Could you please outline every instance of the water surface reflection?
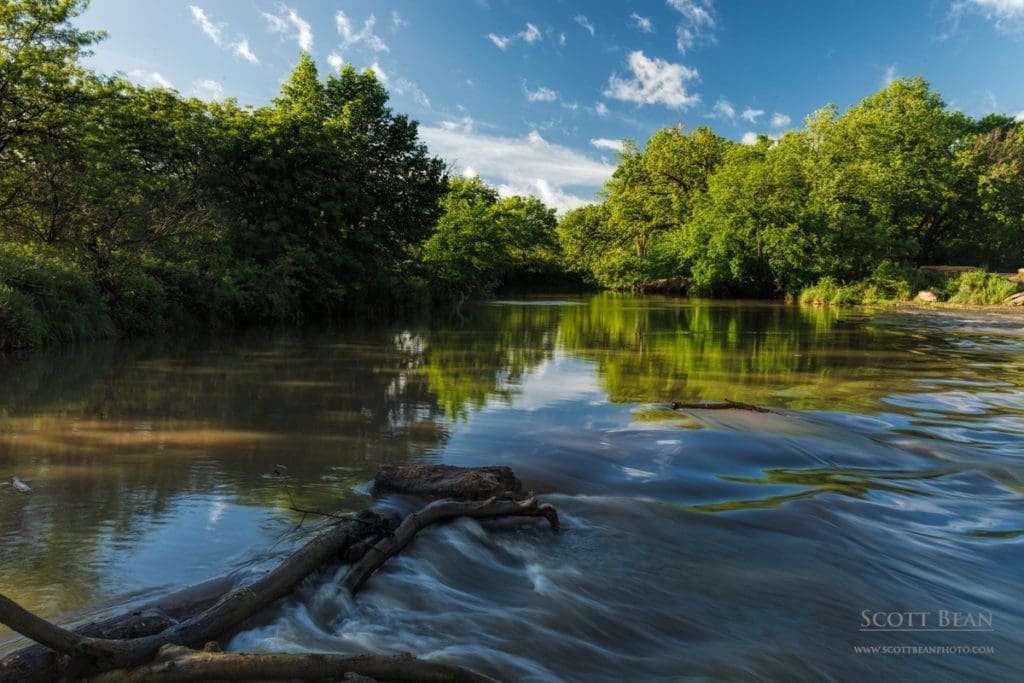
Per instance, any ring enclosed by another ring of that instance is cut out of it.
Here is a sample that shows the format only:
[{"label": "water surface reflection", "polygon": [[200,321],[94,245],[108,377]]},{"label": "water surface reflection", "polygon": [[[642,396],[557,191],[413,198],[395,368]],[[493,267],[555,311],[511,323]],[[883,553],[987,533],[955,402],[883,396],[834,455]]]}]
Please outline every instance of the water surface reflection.
[{"label": "water surface reflection", "polygon": [[[0,368],[0,475],[17,474],[34,486],[31,495],[0,488],[0,590],[49,615],[196,581],[286,551],[316,526],[288,509],[291,498],[310,508],[353,509],[367,505],[366,484],[380,461],[427,459],[461,464],[510,463],[533,489],[548,492],[566,518],[566,531],[554,537],[527,523],[483,527],[469,521],[434,530],[375,578],[355,606],[339,603],[326,580],[283,604],[260,625],[237,636],[232,647],[252,649],[412,652],[457,661],[507,679],[640,680],[685,674],[713,679],[851,680],[861,678],[1011,680],[1024,665],[1024,611],[1018,570],[1024,560],[1024,319],[1007,313],[811,310],[781,305],[685,301],[605,295],[568,300],[494,302],[473,307],[464,318],[246,335],[229,339],[99,346],[4,361]],[[991,610],[995,629],[985,633],[861,633],[858,627],[864,610]],[[855,645],[985,645],[990,655],[858,655]],[[771,406],[773,413],[670,410],[670,402],[726,399]],[[269,473],[284,464],[288,487]]]}]

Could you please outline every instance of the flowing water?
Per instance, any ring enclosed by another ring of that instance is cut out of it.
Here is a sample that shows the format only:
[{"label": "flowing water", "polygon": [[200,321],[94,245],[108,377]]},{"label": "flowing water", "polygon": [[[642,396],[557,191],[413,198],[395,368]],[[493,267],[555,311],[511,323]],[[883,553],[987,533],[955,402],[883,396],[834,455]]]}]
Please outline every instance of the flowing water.
[{"label": "flowing water", "polygon": [[[555,300],[497,301],[466,309],[465,316],[316,330],[250,333],[228,339],[164,340],[97,346],[0,361],[0,478],[18,475],[33,492],[0,487],[0,592],[64,623],[105,606],[111,611],[231,570],[260,571],[310,535],[321,522],[288,509],[356,510],[371,504],[368,481],[383,460],[507,465],[560,510],[564,528],[556,535],[534,520],[487,524],[464,521],[428,530],[376,575],[351,604],[337,595],[330,571],[235,636],[228,646],[237,650],[412,653],[471,667],[504,680],[1020,680],[1024,657],[1024,316],[1008,312],[805,309],[781,305],[689,301],[606,295]],[[671,409],[671,403],[725,399],[771,407],[773,412]],[[376,503],[404,513],[413,501],[393,499]],[[3,630],[0,651],[19,645]]]}]

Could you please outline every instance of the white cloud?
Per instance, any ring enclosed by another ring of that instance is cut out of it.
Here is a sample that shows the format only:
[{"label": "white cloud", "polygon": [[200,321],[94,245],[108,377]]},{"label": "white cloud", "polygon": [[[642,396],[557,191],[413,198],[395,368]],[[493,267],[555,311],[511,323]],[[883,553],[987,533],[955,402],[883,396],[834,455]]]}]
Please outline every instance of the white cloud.
[{"label": "white cloud", "polygon": [[432,108],[431,102],[425,93],[414,83],[408,79],[403,77],[394,78],[385,72],[378,62],[374,61],[369,67],[375,74],[377,78],[385,88],[394,93],[402,96],[409,95],[421,106],[428,109]]},{"label": "white cloud", "polygon": [[532,91],[528,89],[525,80],[522,85],[523,92],[529,102],[553,102],[558,99],[558,93],[551,89],[540,85],[536,90]]},{"label": "white cloud", "polygon": [[1014,118],[1015,123],[1016,122],[1024,122],[1024,110],[1021,110],[1023,111],[1017,113]]},{"label": "white cloud", "polygon": [[375,52],[389,52],[389,48],[380,37],[375,34],[373,30],[376,22],[376,17],[372,13],[364,22],[362,27],[359,31],[355,31],[351,22],[343,11],[338,10],[335,17],[338,34],[341,38],[343,47],[349,47],[361,44]]},{"label": "white cloud", "polygon": [[223,99],[224,93],[223,87],[218,81],[210,79],[205,79],[193,83],[193,90],[199,98],[207,100],[219,100]]},{"label": "white cloud", "polygon": [[677,49],[684,53],[700,41],[714,42],[714,36],[712,32],[716,24],[710,0],[667,0],[667,4],[682,15],[676,31],[677,37]]},{"label": "white cloud", "polygon": [[574,17],[574,21],[590,33],[591,37],[595,37],[595,28],[585,15],[580,14]]},{"label": "white cloud", "polygon": [[751,123],[756,123],[759,117],[765,114],[765,110],[755,109],[748,107],[740,114],[740,118]]},{"label": "white cloud", "polygon": [[883,87],[887,87],[895,81],[897,77],[896,69],[896,65],[889,65],[885,70],[883,75],[882,84]]},{"label": "white cloud", "polygon": [[654,31],[652,21],[648,18],[642,16],[635,12],[631,14],[630,19],[633,21],[637,28],[646,33],[651,33]]},{"label": "white cloud", "polygon": [[489,33],[486,37],[497,47],[502,50],[506,50],[511,41],[511,38],[497,35],[493,33]]},{"label": "white cloud", "polygon": [[713,111],[715,116],[721,118],[726,118],[732,120],[736,119],[736,113],[735,109],[731,103],[724,99],[720,99],[714,104]]},{"label": "white cloud", "polygon": [[312,49],[314,41],[310,24],[306,21],[291,7],[281,3],[278,14],[263,12],[262,15],[267,22],[270,32],[287,34],[296,40],[301,50],[308,51]]},{"label": "white cloud", "polygon": [[759,136],[756,132],[745,132],[741,138],[741,143],[745,145],[754,145],[758,142]]},{"label": "white cloud", "polygon": [[397,10],[392,10],[391,14],[392,20],[392,28],[396,30],[407,27],[409,26],[409,22],[402,18],[400,14]]},{"label": "white cloud", "polygon": [[608,115],[609,111],[608,107],[602,102],[598,102],[595,106],[595,111],[597,115],[603,117]]},{"label": "white cloud", "polygon": [[672,109],[686,109],[699,102],[699,95],[686,92],[685,81],[698,79],[698,72],[683,65],[671,63],[657,58],[647,58],[641,50],[629,54],[628,64],[634,78],[624,79],[615,74],[610,77],[608,86],[603,94],[607,97],[635,103],[640,105],[661,104]]},{"label": "white cloud", "polygon": [[190,5],[189,8],[194,20],[200,27],[203,32],[217,45],[221,45],[222,37],[222,30],[220,26],[214,24],[203,9],[194,5]]},{"label": "white cloud", "polygon": [[525,29],[517,35],[524,40],[527,44],[533,44],[541,40],[542,34],[536,26],[528,22]]},{"label": "white cloud", "polygon": [[259,60],[250,48],[248,41],[245,37],[230,45],[234,54],[253,64],[260,64]]},{"label": "white cloud", "polygon": [[374,61],[369,67],[374,73],[377,78],[385,88],[389,88],[390,79],[388,75],[379,64],[378,62]]},{"label": "white cloud", "polygon": [[327,60],[328,63],[335,71],[340,72],[344,66],[345,62],[341,55],[335,52],[333,52],[328,55]]},{"label": "white cloud", "polygon": [[569,148],[548,142],[535,130],[522,139],[481,134],[472,127],[453,124],[419,128],[422,137],[432,152],[453,163],[462,174],[470,169],[489,182],[496,185],[503,196],[514,194],[532,194],[554,208],[563,211],[593,202],[578,195],[578,191],[588,195],[597,190],[614,172],[615,165],[596,160]]},{"label": "white cloud", "polygon": [[159,87],[167,89],[175,89],[173,83],[158,72],[155,71],[146,73],[138,69],[129,71],[127,75],[139,84],[149,87]]},{"label": "white cloud", "polygon": [[590,144],[596,148],[601,149],[606,149],[618,152],[622,151],[624,147],[622,141],[608,138],[595,138],[590,140]]},{"label": "white cloud", "polygon": [[990,20],[994,19],[1000,28],[1007,28],[1006,22],[1016,19],[1024,18],[1024,0],[963,0],[954,5],[954,11],[962,11],[968,8],[972,8],[981,12]]},{"label": "white cloud", "polygon": [[776,112],[772,116],[770,122],[771,128],[776,129],[784,128],[790,125],[792,119],[787,115],[782,113]]},{"label": "white cloud", "polygon": [[566,43],[566,34],[564,33],[560,33],[559,36],[559,45],[563,47]]}]

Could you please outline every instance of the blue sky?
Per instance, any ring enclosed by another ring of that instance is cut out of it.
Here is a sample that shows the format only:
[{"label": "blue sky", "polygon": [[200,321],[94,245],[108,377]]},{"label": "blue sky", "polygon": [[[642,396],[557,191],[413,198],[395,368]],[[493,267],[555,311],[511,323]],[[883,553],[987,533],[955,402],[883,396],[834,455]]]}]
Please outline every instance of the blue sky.
[{"label": "blue sky", "polygon": [[176,88],[184,95],[207,99],[233,97],[243,104],[262,105],[274,97],[304,48],[326,74],[345,62],[374,69],[390,90],[392,107],[419,120],[421,137],[459,173],[478,174],[506,194],[531,192],[562,211],[589,201],[614,169],[616,142],[626,137],[642,143],[660,127],[708,125],[736,141],[757,133],[777,134],[800,125],[806,115],[830,101],[844,110],[897,76],[923,75],[951,106],[977,117],[995,111],[1024,117],[1024,0],[774,0],[665,0],[585,2],[581,0],[94,0],[77,25],[108,30],[110,36],[95,48],[90,64],[103,73],[119,72],[140,83]]}]

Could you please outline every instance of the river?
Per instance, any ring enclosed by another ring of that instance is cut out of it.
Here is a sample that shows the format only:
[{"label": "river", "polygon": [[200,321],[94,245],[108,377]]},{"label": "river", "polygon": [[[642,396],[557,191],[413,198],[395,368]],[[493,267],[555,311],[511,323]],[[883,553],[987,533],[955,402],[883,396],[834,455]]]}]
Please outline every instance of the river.
[{"label": "river", "polygon": [[[506,464],[561,512],[564,529],[556,535],[534,520],[493,525],[464,521],[429,530],[374,577],[351,605],[336,597],[329,572],[232,638],[230,650],[404,653],[454,662],[506,680],[1016,680],[1024,665],[1024,323],[1020,313],[907,309],[809,309],[779,304],[694,301],[601,294],[553,299],[501,300],[465,307],[463,319],[450,317],[102,344],[0,360],[0,480],[16,474],[33,488],[30,494],[0,487],[0,591],[42,615],[72,621],[101,607],[113,610],[229,571],[259,572],[308,537],[322,522],[289,510],[290,505],[345,512],[370,505],[369,483],[380,461]],[[726,399],[769,407],[773,412],[673,410],[670,403]],[[0,629],[0,652],[22,644]],[[408,511],[409,500],[378,504]]]}]

